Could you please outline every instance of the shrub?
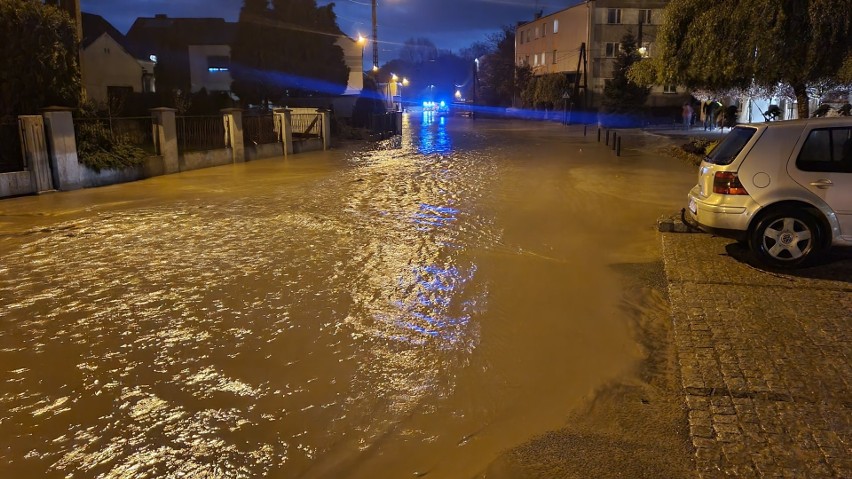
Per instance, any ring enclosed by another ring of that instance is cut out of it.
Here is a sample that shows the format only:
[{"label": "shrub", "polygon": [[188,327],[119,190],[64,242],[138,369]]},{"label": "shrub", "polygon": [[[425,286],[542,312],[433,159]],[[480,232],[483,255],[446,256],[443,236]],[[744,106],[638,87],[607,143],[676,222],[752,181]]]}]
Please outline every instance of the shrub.
[{"label": "shrub", "polygon": [[117,138],[106,128],[98,122],[84,122],[77,125],[77,149],[79,162],[96,171],[104,169],[120,169],[140,165],[148,155],[145,151],[122,138]]}]

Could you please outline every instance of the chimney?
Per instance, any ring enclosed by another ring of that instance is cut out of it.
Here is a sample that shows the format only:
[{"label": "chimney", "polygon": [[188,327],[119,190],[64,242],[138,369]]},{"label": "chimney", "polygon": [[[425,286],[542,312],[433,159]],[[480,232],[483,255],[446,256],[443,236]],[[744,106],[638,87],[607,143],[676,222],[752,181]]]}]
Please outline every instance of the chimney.
[{"label": "chimney", "polygon": [[168,14],[159,13],[161,14],[155,14],[155,18],[158,19],[164,19],[168,18],[167,15]]}]

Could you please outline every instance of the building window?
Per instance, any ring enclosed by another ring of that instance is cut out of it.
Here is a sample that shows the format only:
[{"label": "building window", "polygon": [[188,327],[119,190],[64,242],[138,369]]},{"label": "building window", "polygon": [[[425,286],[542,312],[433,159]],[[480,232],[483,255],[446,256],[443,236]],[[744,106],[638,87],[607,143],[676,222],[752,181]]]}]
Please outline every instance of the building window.
[{"label": "building window", "polygon": [[553,50],[552,55],[552,63],[555,64],[557,63],[557,50]]},{"label": "building window", "polygon": [[672,94],[677,93],[677,89],[676,85],[670,84],[669,85],[665,85],[663,88],[663,93],[670,94]]},{"label": "building window", "polygon": [[557,19],[555,19],[553,23],[553,34],[558,33],[559,25],[559,20]]},{"label": "building window", "polygon": [[207,59],[209,72],[225,72],[229,71],[230,63],[230,58],[226,56],[208,56]]},{"label": "building window", "polygon": [[621,16],[622,10],[619,8],[611,8],[607,10],[607,24],[621,24]]},{"label": "building window", "polygon": [[652,10],[650,9],[640,9],[639,12],[639,23],[644,24],[651,24],[651,14]]},{"label": "building window", "polygon": [[531,65],[530,64],[530,59],[529,55],[526,55],[525,58],[524,64],[527,66]]},{"label": "building window", "polygon": [[549,24],[545,23],[542,26],[542,36],[546,36],[547,35],[548,25]]},{"label": "building window", "polygon": [[530,42],[531,40],[531,29],[526,31],[526,42]]},{"label": "building window", "polygon": [[541,56],[541,64],[544,65],[546,64],[546,53],[542,53]]},{"label": "building window", "polygon": [[540,31],[539,27],[535,27],[535,38],[538,39],[539,37]]},{"label": "building window", "polygon": [[610,42],[605,43],[605,57],[612,58],[618,56],[620,49],[620,43]]},{"label": "building window", "polygon": [[538,54],[534,54],[534,61],[533,66],[538,66]]}]

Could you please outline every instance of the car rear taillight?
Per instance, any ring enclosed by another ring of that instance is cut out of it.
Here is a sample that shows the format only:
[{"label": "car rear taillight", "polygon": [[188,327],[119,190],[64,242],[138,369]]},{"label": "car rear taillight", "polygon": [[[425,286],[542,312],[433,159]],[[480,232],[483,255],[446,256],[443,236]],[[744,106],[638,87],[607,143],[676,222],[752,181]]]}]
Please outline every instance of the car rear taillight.
[{"label": "car rear taillight", "polygon": [[747,195],[748,193],[738,178],[737,173],[735,172],[716,172],[714,177],[713,188],[713,192],[718,194],[733,195]]}]

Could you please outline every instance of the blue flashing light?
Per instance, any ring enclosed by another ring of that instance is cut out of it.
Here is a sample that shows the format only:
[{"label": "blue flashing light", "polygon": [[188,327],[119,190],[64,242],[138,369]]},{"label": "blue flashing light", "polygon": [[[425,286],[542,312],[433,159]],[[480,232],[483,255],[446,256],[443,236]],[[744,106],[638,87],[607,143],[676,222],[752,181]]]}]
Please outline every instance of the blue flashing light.
[{"label": "blue flashing light", "polygon": [[441,101],[440,104],[441,107],[445,107],[446,105],[445,101]]}]

